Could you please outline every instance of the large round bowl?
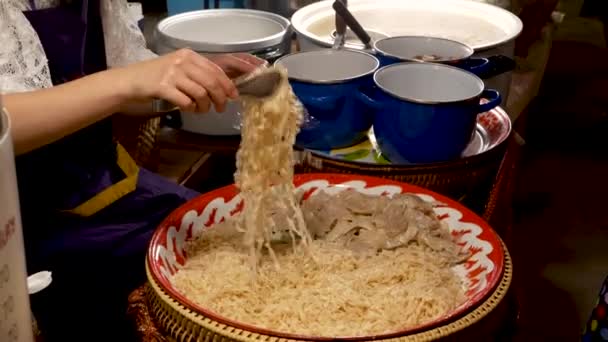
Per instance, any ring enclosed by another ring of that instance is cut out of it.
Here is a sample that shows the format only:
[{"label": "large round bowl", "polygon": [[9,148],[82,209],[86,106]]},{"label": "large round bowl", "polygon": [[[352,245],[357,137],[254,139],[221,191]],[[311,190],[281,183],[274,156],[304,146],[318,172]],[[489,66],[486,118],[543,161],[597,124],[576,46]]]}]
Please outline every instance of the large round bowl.
[{"label": "large round bowl", "polygon": [[433,321],[376,336],[303,336],[260,328],[228,319],[219,312],[214,312],[196,304],[178,291],[169,280],[185,263],[188,257],[184,251],[186,241],[203,233],[215,223],[240,212],[243,207],[243,201],[234,185],[229,186],[204,194],[180,207],[162,222],[152,239],[147,258],[152,283],[157,283],[171,297],[179,303],[193,312],[210,320],[252,333],[297,340],[364,340],[381,339],[402,336],[434,327],[444,325],[479,306],[496,288],[504,270],[504,252],[500,238],[482,219],[458,203],[443,196],[421,188],[403,183],[372,177],[331,174],[307,174],[295,176],[294,181],[297,188],[305,191],[307,196],[321,189],[337,192],[351,188],[366,194],[378,196],[389,196],[396,193],[413,193],[419,195],[423,200],[439,202],[435,210],[439,218],[447,223],[452,234],[463,247],[471,253],[470,259],[453,270],[461,277],[466,288],[466,301],[458,307]]}]

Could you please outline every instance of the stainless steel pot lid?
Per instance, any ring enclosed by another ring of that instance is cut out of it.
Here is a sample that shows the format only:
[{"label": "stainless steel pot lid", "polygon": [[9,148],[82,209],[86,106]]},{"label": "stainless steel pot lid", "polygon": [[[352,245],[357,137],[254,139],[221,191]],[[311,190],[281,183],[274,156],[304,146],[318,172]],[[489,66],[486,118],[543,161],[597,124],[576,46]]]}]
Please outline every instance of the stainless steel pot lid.
[{"label": "stainless steel pot lid", "polygon": [[279,15],[262,11],[242,9],[213,9],[188,12],[168,17],[157,24],[157,36],[163,43],[176,49],[183,48],[189,48],[201,53],[219,53],[242,52],[264,49],[281,44],[289,30],[290,21]]}]

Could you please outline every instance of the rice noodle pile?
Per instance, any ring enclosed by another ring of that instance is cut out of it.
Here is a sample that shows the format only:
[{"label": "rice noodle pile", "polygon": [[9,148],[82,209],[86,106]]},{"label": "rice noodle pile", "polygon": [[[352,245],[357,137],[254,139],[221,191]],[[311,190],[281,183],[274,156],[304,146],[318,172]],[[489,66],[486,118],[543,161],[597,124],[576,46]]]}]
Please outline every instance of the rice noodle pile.
[{"label": "rice noodle pile", "polygon": [[218,225],[188,247],[189,258],[185,266],[172,279],[175,287],[196,303],[228,319],[280,332],[313,336],[339,337],[344,336],[365,336],[393,332],[434,320],[461,304],[465,299],[461,281],[451,269],[452,260],[422,245],[412,244],[407,247],[370,254],[360,254],[339,244],[323,240],[315,240],[307,247],[315,258],[315,262],[301,250],[304,246],[298,245],[299,253],[294,253],[289,244],[273,246],[281,267],[275,268],[268,253],[262,256],[255,283],[251,283],[249,259],[241,240],[225,232],[233,231],[234,221],[228,220]]},{"label": "rice noodle pile", "polygon": [[[297,239],[307,246],[312,241],[306,229],[300,208],[296,201],[293,179],[293,145],[303,117],[302,109],[289,84],[286,70],[281,67],[272,67],[281,73],[281,80],[275,93],[265,98],[243,97],[242,101],[245,112],[242,120],[241,143],[237,153],[235,182],[244,200],[244,210],[238,225],[240,231],[244,232],[245,245],[248,246],[251,268],[255,274],[263,248],[273,256],[273,251],[270,245],[273,232],[286,231],[295,245]],[[282,226],[269,214],[272,210],[283,214]],[[262,68],[257,72],[266,72],[271,69]],[[275,267],[279,262],[273,257]]]}]

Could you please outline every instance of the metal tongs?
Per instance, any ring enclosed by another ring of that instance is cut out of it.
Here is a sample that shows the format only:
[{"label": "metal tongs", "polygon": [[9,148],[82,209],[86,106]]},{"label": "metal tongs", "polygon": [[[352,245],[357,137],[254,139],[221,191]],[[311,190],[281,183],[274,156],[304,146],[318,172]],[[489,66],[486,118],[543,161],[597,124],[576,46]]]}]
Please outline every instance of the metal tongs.
[{"label": "metal tongs", "polygon": [[[263,71],[257,71],[239,78],[234,81],[236,88],[241,96],[249,96],[261,98],[272,95],[276,91],[281,79],[281,75],[279,71],[272,67],[262,67]],[[159,99],[155,99],[153,102],[153,108],[154,112],[161,113],[178,110],[176,106],[167,101]]]}]

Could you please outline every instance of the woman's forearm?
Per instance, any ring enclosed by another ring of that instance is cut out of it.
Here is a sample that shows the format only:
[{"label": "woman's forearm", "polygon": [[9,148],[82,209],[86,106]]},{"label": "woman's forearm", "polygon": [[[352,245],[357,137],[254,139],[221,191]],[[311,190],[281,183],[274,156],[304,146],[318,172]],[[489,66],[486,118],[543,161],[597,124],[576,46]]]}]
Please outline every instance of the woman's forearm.
[{"label": "woman's forearm", "polygon": [[236,58],[230,55],[216,58],[212,61],[191,50],[183,49],[151,60],[101,72],[58,86],[42,90],[4,95],[3,103],[10,114],[16,154],[22,154],[53,142],[118,112],[128,112],[148,116],[152,114],[143,105],[151,108],[151,100],[157,98],[174,104],[182,110],[189,111],[207,112],[212,105],[219,110],[225,106],[227,100],[234,99],[239,95],[233,81],[226,75],[226,70],[240,74],[251,72],[264,62],[252,56]]},{"label": "woman's forearm", "polygon": [[107,117],[113,113],[121,110],[121,106],[129,100],[127,85],[122,82],[120,77],[115,77],[116,70],[108,70],[51,88],[29,92],[8,94],[3,95],[3,103],[10,116],[15,150],[16,154],[22,154],[43,146],[90,125]]}]

